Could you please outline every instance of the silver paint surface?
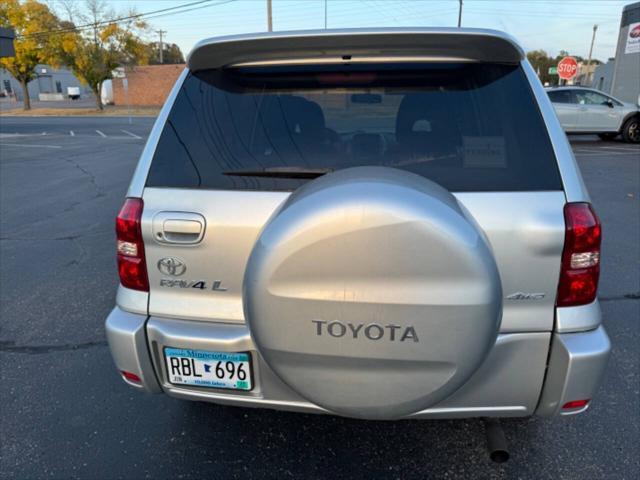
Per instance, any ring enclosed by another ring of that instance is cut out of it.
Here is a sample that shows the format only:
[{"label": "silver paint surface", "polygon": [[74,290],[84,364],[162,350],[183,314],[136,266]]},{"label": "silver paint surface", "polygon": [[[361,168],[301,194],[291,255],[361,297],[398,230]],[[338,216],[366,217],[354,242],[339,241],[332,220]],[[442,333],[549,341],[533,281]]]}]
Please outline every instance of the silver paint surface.
[{"label": "silver paint surface", "polygon": [[[502,294],[500,278],[493,255],[485,237],[449,192],[419,175],[384,167],[359,167],[337,171],[314,180],[294,192],[264,228],[256,242],[245,270],[243,298],[246,320],[259,352],[280,378],[303,397],[333,412],[354,417],[388,419],[403,417],[438,403],[463,385],[484,360],[494,344],[502,315]],[[363,324],[377,340],[346,336],[318,335],[314,320],[326,321],[328,325]],[[383,331],[394,324],[401,330],[414,329],[420,341],[393,341]]]},{"label": "silver paint surface", "polygon": [[187,67],[193,71],[204,69],[225,67],[250,62],[306,60],[324,58],[332,62],[335,58],[352,57],[383,58],[427,55],[435,61],[449,60],[510,63],[515,64],[525,58],[523,50],[512,37],[502,32],[486,29],[434,27],[388,28],[342,29],[254,33],[210,38],[198,42],[189,54],[187,60]]}]

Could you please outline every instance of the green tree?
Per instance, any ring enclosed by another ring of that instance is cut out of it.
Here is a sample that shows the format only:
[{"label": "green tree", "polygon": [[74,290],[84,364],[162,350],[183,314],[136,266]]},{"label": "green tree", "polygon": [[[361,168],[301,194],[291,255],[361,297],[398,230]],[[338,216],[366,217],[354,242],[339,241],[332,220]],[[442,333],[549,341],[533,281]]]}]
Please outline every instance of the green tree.
[{"label": "green tree", "polygon": [[[163,43],[163,64],[180,64],[185,63],[183,55],[181,51],[177,45],[173,43]],[[150,42],[147,46],[148,52],[149,64],[160,64],[159,46],[159,42]]]},{"label": "green tree", "polygon": [[[139,34],[146,28],[146,24],[134,17],[123,21],[122,18],[135,16],[132,12],[125,16],[117,17],[113,11],[107,8],[105,2],[98,0],[86,0],[85,6],[86,14],[76,16],[85,25],[90,25],[82,30],[64,34],[64,39],[60,42],[61,48],[59,54],[62,62],[68,66],[80,80],[87,84],[95,95],[97,108],[104,109],[101,99],[101,89],[104,81],[111,78],[113,70],[121,66],[128,66],[147,63],[148,53],[145,43],[140,39]],[[66,8],[71,24],[75,23],[72,13],[77,4],[71,4]]]},{"label": "green tree", "polygon": [[541,82],[544,84],[545,82],[554,83],[557,81],[557,76],[548,73],[550,67],[555,66],[556,62],[551,58],[548,55],[544,50],[535,50],[527,53],[527,57],[533,68],[538,74]]},{"label": "green tree", "polygon": [[21,3],[17,0],[1,0],[0,5],[0,25],[14,29],[17,37],[14,41],[15,57],[0,58],[0,67],[4,68],[16,78],[22,87],[24,110],[29,110],[31,106],[28,89],[28,83],[36,77],[35,69],[38,64],[47,64],[56,66],[60,63],[56,55],[55,40],[51,41],[47,35],[42,33],[60,28],[60,20],[46,5],[33,0],[27,0]]},{"label": "green tree", "polygon": [[[550,67],[555,67],[563,57],[571,56],[567,50],[560,50],[559,54],[553,58],[548,55],[544,50],[535,50],[527,53],[527,57],[536,72],[539,72],[539,78],[542,83],[548,82],[550,84],[555,84],[559,83],[559,78],[557,74],[549,74],[548,72]],[[577,62],[586,65],[586,61],[581,56],[573,55]],[[596,65],[602,63],[596,59],[592,59],[591,63]]]}]

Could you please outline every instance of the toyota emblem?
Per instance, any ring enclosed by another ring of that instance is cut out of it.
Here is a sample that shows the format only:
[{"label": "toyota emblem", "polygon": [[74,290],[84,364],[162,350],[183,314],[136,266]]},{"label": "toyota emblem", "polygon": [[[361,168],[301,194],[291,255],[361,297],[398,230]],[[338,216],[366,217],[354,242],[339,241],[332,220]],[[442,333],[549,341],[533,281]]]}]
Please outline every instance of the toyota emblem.
[{"label": "toyota emblem", "polygon": [[185,273],[186,269],[186,265],[180,260],[174,257],[166,257],[159,260],[157,264],[159,271],[167,275],[174,276],[179,276]]}]

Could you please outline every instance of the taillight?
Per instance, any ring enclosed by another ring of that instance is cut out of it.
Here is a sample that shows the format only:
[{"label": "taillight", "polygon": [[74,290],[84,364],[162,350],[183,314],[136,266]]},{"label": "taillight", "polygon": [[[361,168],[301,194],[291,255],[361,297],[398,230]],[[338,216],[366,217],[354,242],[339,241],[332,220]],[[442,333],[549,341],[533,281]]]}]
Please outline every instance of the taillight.
[{"label": "taillight", "polygon": [[562,263],[556,303],[558,307],[562,307],[582,305],[593,302],[596,298],[599,275],[600,260],[601,228],[600,222],[591,205],[587,203],[567,203],[564,209],[565,227],[565,240],[562,258]]},{"label": "taillight", "polygon": [[121,284],[127,288],[143,291],[149,291],[149,287],[141,229],[141,220],[143,209],[143,200],[138,198],[127,198],[116,219],[117,249],[117,258],[118,270]]}]

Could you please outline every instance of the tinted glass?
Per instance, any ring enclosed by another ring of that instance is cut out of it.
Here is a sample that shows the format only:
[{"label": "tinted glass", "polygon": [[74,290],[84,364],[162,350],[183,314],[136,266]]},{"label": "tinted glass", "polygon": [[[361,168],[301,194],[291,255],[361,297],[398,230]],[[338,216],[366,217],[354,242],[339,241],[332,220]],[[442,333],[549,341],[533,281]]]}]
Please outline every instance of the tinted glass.
[{"label": "tinted glass", "polygon": [[561,90],[559,91],[553,91],[547,92],[550,98],[553,103],[573,103],[571,92],[568,90]]},{"label": "tinted glass", "polygon": [[559,190],[561,185],[552,148],[542,119],[523,72],[517,65],[458,64],[314,66],[278,68],[250,67],[199,72],[188,77],[180,90],[159,141],[147,180],[147,186],[219,189],[272,190],[292,190],[309,180],[305,178],[266,178],[262,176],[237,176],[276,169],[292,169],[329,171],[356,166],[376,165],[400,168],[426,177],[453,191],[492,191]]}]

